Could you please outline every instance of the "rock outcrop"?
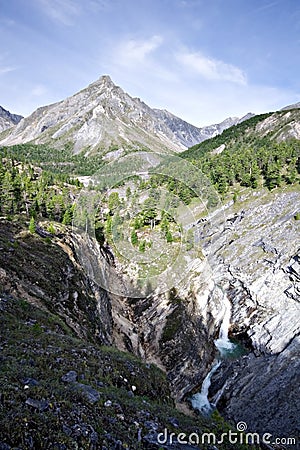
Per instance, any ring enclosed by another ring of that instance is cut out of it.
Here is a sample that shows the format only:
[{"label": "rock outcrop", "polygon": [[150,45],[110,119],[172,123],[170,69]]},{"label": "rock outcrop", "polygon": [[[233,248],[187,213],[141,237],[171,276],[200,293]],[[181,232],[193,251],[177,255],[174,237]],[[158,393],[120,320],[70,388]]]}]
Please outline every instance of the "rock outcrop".
[{"label": "rock outcrop", "polygon": [[11,113],[0,106],[0,132],[10,128],[19,123],[23,117],[23,116]]},{"label": "rock outcrop", "polygon": [[50,244],[44,239],[25,231],[23,225],[0,221],[1,230],[0,241],[0,282],[1,290],[18,298],[22,298],[37,306],[61,317],[79,338],[85,338],[98,343],[111,344],[112,325],[111,306],[106,292],[100,288],[91,280],[87,278],[77,259],[74,249],[75,238],[61,238],[56,245]]},{"label": "rock outcrop", "polygon": [[218,407],[230,419],[236,422],[245,421],[252,432],[269,432],[278,436],[285,436],[295,434],[299,428],[298,404],[300,399],[297,384],[297,373],[299,369],[299,333],[300,329],[299,272],[300,224],[295,214],[300,209],[300,197],[297,191],[287,189],[273,194],[264,191],[255,192],[239,199],[240,204],[228,204],[223,211],[215,215],[208,222],[200,223],[203,242],[208,259],[214,268],[213,274],[212,297],[217,286],[221,286],[224,293],[231,302],[232,308],[230,333],[253,349],[250,354],[235,362],[226,362],[212,377],[211,400],[219,399]]},{"label": "rock outcrop", "polygon": [[222,395],[216,406],[223,416],[237,423],[241,421],[247,424],[249,431],[256,432],[260,434],[269,433],[275,438],[284,437],[296,438],[300,431],[300,424],[298,412],[299,404],[298,390],[300,365],[299,352],[300,339],[296,336],[283,351],[275,355],[261,355],[257,356],[252,353],[234,362],[224,362],[217,374],[213,375],[210,392],[212,397],[212,401],[217,400],[221,391]]}]

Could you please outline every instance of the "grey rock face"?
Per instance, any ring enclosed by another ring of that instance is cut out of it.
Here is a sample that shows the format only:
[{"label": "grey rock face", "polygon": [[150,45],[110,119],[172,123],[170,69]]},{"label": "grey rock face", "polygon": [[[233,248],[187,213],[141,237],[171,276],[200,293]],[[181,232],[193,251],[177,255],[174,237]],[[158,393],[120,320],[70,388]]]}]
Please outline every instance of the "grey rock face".
[{"label": "grey rock face", "polygon": [[[42,239],[32,236],[32,240],[23,244],[21,253],[18,248],[8,257],[5,251],[0,252],[0,266],[5,267],[0,274],[1,287],[14,295],[27,299],[33,303],[42,301],[45,307],[59,315],[76,334],[79,338],[83,338],[107,344],[111,343],[111,328],[112,324],[111,309],[107,293],[88,279],[76,261],[75,248],[81,236],[71,235],[67,239],[62,239],[56,247],[50,249]],[[1,224],[1,233],[9,240],[14,238],[21,228],[17,225],[6,222]],[[29,270],[27,261],[31,261]]]},{"label": "grey rock face", "polygon": [[298,389],[300,368],[300,337],[295,337],[289,345],[279,355],[257,356],[252,354],[224,367],[212,378],[211,395],[216,397],[225,384],[225,388],[217,406],[220,412],[226,417],[237,423],[241,421],[246,422],[250,431],[261,434],[270,433],[275,437],[296,437],[300,433],[299,402],[300,398]]},{"label": "grey rock face", "polygon": [[284,110],[288,110],[300,108],[300,102],[298,102],[287,106],[281,109],[284,111]]},{"label": "grey rock face", "polygon": [[276,354],[282,352],[300,330],[299,319],[300,315],[298,267],[300,242],[299,223],[294,218],[294,214],[300,207],[300,196],[298,192],[284,192],[273,194],[262,191],[251,194],[242,200],[241,206],[229,204],[221,211],[208,218],[207,222],[199,222],[198,227],[208,262],[213,269],[213,282],[206,294],[207,298],[215,295],[217,285],[221,286],[232,305],[231,325],[241,331],[246,331],[257,354],[264,353]]},{"label": "grey rock face", "polygon": [[72,388],[82,393],[82,394],[87,400],[89,402],[92,404],[96,402],[100,399],[100,395],[98,391],[91,387],[91,386],[76,382],[76,383],[73,384]]},{"label": "grey rock face", "polygon": [[[245,421],[252,432],[269,433],[279,436],[286,436],[297,431],[299,427],[298,410],[299,400],[299,345],[300,317],[299,274],[300,224],[294,218],[294,214],[300,207],[300,192],[285,192],[269,193],[261,191],[244,198],[241,206],[228,204],[223,211],[216,214],[205,223],[199,222],[206,251],[210,265],[214,268],[211,288],[206,295],[212,312],[212,300],[216,306],[216,291],[219,285],[232,305],[230,331],[232,335],[248,337],[254,353],[234,363],[224,365],[214,376],[210,393],[212,400],[219,398],[218,408],[230,419],[236,422]],[[215,309],[213,324],[217,326],[220,308]]]},{"label": "grey rock face", "polygon": [[95,150],[105,153],[114,145],[121,147],[143,148],[147,147],[157,151],[179,151],[185,148],[163,121],[158,120],[152,110],[140,100],[129,96],[120,88],[114,85],[109,76],[104,76],[83,90],[61,102],[37,109],[32,115],[23,120],[9,136],[2,141],[3,144],[14,144],[32,141],[39,143],[47,143],[57,146],[63,145],[68,142],[73,144],[73,152],[80,152],[84,147],[87,152]]},{"label": "grey rock face", "polygon": [[300,112],[299,108],[295,108],[292,110],[287,110],[289,111],[282,110],[282,112],[273,114],[261,122],[257,124],[255,131],[260,135],[265,136],[272,133],[272,138],[279,142],[284,141],[291,138],[300,139]]},{"label": "grey rock face", "polygon": [[20,121],[23,117],[23,116],[11,113],[0,106],[0,132],[12,127],[20,122]]},{"label": "grey rock face", "polygon": [[43,143],[58,147],[72,143],[74,152],[79,152],[84,149],[87,154],[92,151],[98,151],[105,154],[114,150],[114,146],[120,148],[143,149],[147,148],[159,152],[179,152],[194,144],[198,143],[215,135],[237,122],[236,118],[226,120],[220,124],[202,128],[198,128],[184,121],[168,112],[150,108],[138,98],[132,98],[119,87],[115,85],[108,76],[104,76],[79,92],[63,101],[47,106],[39,108],[32,114],[20,122],[16,128],[8,135],[2,138],[0,144],[10,145],[28,142]]},{"label": "grey rock face", "polygon": [[30,398],[28,398],[25,402],[26,405],[30,406],[35,409],[41,412],[42,412],[48,409],[49,407],[49,402],[46,400],[38,400]]},{"label": "grey rock face", "polygon": [[218,124],[209,125],[204,127],[198,128],[190,124],[175,116],[169,112],[165,110],[153,109],[158,119],[162,120],[171,129],[182,144],[186,147],[190,147],[203,141],[211,138],[217,135],[222,133],[222,131],[239,122],[239,118],[235,117],[226,119]]}]

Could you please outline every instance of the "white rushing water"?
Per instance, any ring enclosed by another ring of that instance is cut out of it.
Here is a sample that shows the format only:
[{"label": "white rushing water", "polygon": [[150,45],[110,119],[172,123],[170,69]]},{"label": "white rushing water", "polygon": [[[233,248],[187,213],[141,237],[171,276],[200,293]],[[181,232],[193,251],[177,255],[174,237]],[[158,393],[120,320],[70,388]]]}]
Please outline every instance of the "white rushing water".
[{"label": "white rushing water", "polygon": [[236,345],[229,340],[228,336],[228,332],[230,324],[231,312],[231,304],[227,296],[221,288],[218,288],[222,290],[222,295],[224,310],[224,312],[219,332],[218,340],[217,338],[214,343],[219,352],[219,358],[214,362],[210,371],[205,378],[202,384],[201,391],[193,396],[191,400],[193,408],[198,410],[204,415],[209,415],[213,410],[215,405],[211,404],[208,399],[208,394],[209,388],[211,384],[211,378],[215,371],[216,372],[220,365],[222,360],[236,348]]},{"label": "white rushing water", "polygon": [[230,326],[231,312],[231,304],[226,294],[222,289],[222,294],[224,309],[224,313],[221,324],[219,332],[219,337],[213,342],[219,351],[221,356],[224,357],[229,353],[230,353],[236,348],[235,344],[230,341],[228,337],[228,331]]},{"label": "white rushing water", "polygon": [[221,361],[217,361],[213,364],[212,368],[205,378],[202,384],[201,391],[193,396],[191,402],[192,402],[192,406],[193,408],[198,410],[204,415],[208,415],[212,412],[213,408],[208,399],[208,394],[209,388],[211,384],[211,378],[214,372],[217,370],[221,363]]}]

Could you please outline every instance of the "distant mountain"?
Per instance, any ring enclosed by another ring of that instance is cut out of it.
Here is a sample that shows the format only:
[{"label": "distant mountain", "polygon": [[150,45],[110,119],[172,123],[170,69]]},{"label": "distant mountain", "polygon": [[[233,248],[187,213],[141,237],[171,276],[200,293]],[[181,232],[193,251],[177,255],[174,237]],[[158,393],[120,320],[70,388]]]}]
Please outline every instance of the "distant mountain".
[{"label": "distant mountain", "polygon": [[182,142],[182,144],[189,147],[219,134],[225,129],[239,122],[239,118],[235,117],[232,118],[230,117],[218,124],[209,125],[204,127],[198,128],[186,122],[165,110],[153,109],[158,119],[163,121],[174,133],[178,139]]},{"label": "distant mountain", "polygon": [[250,112],[248,113],[244,116],[238,120],[237,124],[241,123],[255,116],[255,114],[254,114]]},{"label": "distant mountain", "polygon": [[2,107],[0,105],[0,132],[9,128],[19,123],[23,116],[15,114],[13,114],[6,110]]},{"label": "distant mountain", "polygon": [[271,143],[286,141],[292,138],[296,139],[300,139],[300,109],[294,107],[289,110],[285,108],[282,110],[258,115],[248,114],[238,121],[235,126],[226,129],[223,133],[194,146],[182,153],[183,157],[189,159],[196,159],[207,153],[218,154],[222,153],[225,149],[229,150],[237,145],[239,149],[249,145],[249,141],[253,147],[265,138]]},{"label": "distant mountain", "polygon": [[115,152],[121,149],[143,149],[147,148],[159,152],[180,152],[193,145],[218,134],[238,121],[238,118],[228,118],[220,124],[199,128],[192,125],[164,110],[152,109],[138,98],[133,98],[113,83],[109,76],[102,76],[101,78],[76,94],[60,102],[39,108],[32,114],[23,120],[8,134],[0,136],[0,144],[9,145],[31,142],[38,143],[45,143],[55,147],[62,147],[68,143],[76,154],[83,150],[86,154],[100,152],[108,157],[114,157]]},{"label": "distant mountain", "polygon": [[280,110],[284,110],[299,109],[300,107],[300,102],[297,102],[297,103],[286,106]]}]

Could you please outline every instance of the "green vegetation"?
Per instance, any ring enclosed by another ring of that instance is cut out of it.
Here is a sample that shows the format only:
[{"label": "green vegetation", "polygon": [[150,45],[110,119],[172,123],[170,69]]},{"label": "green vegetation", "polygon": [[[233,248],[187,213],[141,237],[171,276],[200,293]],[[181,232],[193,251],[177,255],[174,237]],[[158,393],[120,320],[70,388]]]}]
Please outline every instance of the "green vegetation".
[{"label": "green vegetation", "polygon": [[29,225],[29,232],[33,234],[34,234],[36,230],[36,227],[34,217],[31,217]]},{"label": "green vegetation", "polygon": [[145,252],[146,246],[146,241],[144,240],[140,242],[139,247],[139,251],[143,253]]},{"label": "green vegetation", "polygon": [[273,113],[267,113],[263,114],[257,115],[241,123],[224,130],[221,134],[214,137],[192,147],[187,150],[181,154],[181,156],[190,160],[193,159],[198,159],[206,153],[210,152],[219,147],[225,142],[229,145],[234,142],[238,139],[243,139],[247,133],[254,132],[256,125],[264,120]]},{"label": "green vegetation", "polygon": [[137,245],[138,241],[138,237],[136,231],[132,231],[131,236],[131,242],[133,245]]},{"label": "green vegetation", "polygon": [[31,232],[34,232],[34,225],[36,220],[42,218],[47,218],[55,221],[62,222],[67,225],[71,223],[74,210],[73,200],[74,194],[79,188],[67,176],[55,175],[32,166],[28,164],[17,162],[6,157],[0,160],[0,214],[11,217],[16,214],[22,214],[31,219]]},{"label": "green vegetation", "polygon": [[[300,142],[294,139],[278,143],[272,137],[274,133],[270,133],[262,138],[254,129],[257,124],[269,116],[269,114],[262,114],[254,117],[238,125],[225,130],[222,134],[193,147],[182,153],[182,157],[189,160],[199,168],[204,174],[208,176],[214,186],[220,194],[225,194],[231,186],[237,185],[254,188],[264,185],[271,190],[284,184],[300,183]],[[223,143],[226,147],[220,154],[214,151]],[[238,200],[235,195],[234,201]],[[276,113],[279,115],[284,113]]]},{"label": "green vegetation", "polygon": [[[83,176],[92,175],[104,165],[102,158],[99,154],[86,156],[85,157],[83,152],[76,155],[72,153],[70,146],[67,145],[63,148],[54,148],[44,144],[34,145],[36,144],[27,143],[8,147],[4,147],[0,148],[0,158],[6,158],[13,159],[26,164],[30,163],[38,166],[49,172],[56,174],[61,174],[66,177],[68,175],[81,175]],[[74,182],[79,185],[78,181]]]}]

